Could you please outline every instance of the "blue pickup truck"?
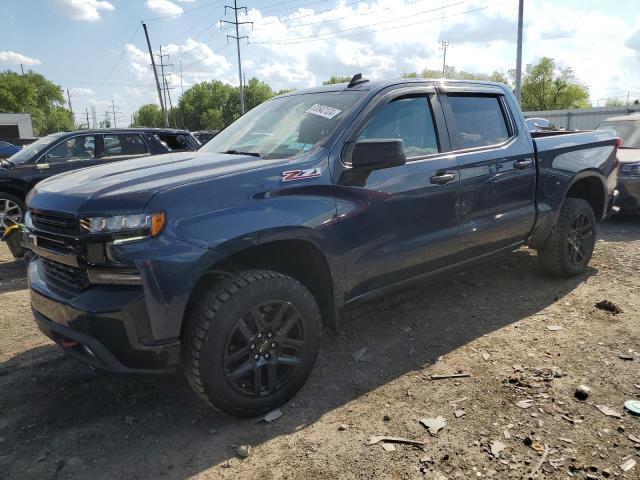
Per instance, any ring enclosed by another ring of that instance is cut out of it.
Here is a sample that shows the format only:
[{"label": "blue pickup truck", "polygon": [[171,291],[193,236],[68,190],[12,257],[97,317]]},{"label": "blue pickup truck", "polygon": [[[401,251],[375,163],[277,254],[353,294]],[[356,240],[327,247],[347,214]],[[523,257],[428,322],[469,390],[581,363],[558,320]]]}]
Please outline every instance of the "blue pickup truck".
[{"label": "blue pickup truck", "polygon": [[29,195],[23,237],[34,253],[27,269],[33,313],[41,330],[69,353],[93,367],[117,372],[158,373],[182,368],[195,392],[212,407],[233,415],[258,415],[286,402],[301,387],[315,364],[322,328],[338,329],[343,308],[526,245],[537,250],[542,268],[558,276],[574,276],[583,273],[594,249],[596,225],[611,209],[616,182],[617,140],[612,132],[529,132],[514,96],[506,86],[489,82],[412,80],[368,81],[356,75],[349,84],[330,85],[286,94],[260,104],[214,137],[200,151],[165,154],[83,169],[44,180]]}]

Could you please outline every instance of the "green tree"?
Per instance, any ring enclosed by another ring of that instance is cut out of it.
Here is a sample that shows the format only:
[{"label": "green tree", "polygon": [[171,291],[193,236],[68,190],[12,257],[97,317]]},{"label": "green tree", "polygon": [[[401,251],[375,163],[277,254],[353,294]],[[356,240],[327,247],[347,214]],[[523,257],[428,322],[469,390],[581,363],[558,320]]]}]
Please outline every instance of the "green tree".
[{"label": "green tree", "polygon": [[41,75],[30,71],[23,75],[9,70],[0,73],[0,112],[21,113],[31,113],[35,135],[42,136],[55,131],[71,130],[75,129],[73,118],[70,111],[63,107],[65,100],[61,87],[51,82]]},{"label": "green tree", "polygon": [[571,67],[559,68],[553,59],[544,56],[536,65],[528,64],[522,79],[521,107],[525,111],[533,111],[578,108],[590,108],[588,88],[579,83]]},{"label": "green tree", "polygon": [[339,76],[333,75],[327,80],[323,81],[323,85],[329,85],[341,83],[349,83],[353,77],[349,76]]},{"label": "green tree", "polygon": [[163,127],[163,117],[162,112],[158,105],[154,104],[145,104],[139,108],[137,112],[134,115],[134,121],[133,126],[142,127]]},{"label": "green tree", "polygon": [[626,103],[617,98],[609,98],[605,100],[605,106],[608,107],[615,107],[624,106],[625,104]]},{"label": "green tree", "polygon": [[[481,73],[475,73],[463,71],[458,71],[454,66],[446,66],[445,71],[445,78],[451,79],[470,80],[481,80],[499,82],[507,84],[509,83],[507,74],[499,71],[495,71],[491,74]],[[443,77],[442,70],[425,69],[421,72],[410,72],[401,74],[402,78],[418,78],[435,79]]]}]

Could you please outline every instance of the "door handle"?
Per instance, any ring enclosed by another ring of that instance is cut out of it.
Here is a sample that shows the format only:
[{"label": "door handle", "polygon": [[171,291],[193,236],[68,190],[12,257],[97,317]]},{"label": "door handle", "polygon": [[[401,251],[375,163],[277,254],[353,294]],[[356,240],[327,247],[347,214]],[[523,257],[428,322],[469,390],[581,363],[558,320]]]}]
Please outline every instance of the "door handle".
[{"label": "door handle", "polygon": [[514,162],[513,167],[520,170],[524,169],[528,167],[532,164],[532,160],[530,159],[522,159],[524,160],[519,160]]},{"label": "door handle", "polygon": [[444,185],[453,181],[456,179],[456,175],[453,173],[440,173],[442,174],[437,174],[433,176],[429,179],[432,184],[440,185]]}]

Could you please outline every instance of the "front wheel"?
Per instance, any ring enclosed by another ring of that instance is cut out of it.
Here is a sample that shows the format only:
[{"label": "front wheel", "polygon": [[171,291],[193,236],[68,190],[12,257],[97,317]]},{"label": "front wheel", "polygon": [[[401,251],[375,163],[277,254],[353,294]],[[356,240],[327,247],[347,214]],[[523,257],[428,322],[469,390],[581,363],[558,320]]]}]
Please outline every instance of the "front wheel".
[{"label": "front wheel", "polygon": [[183,344],[183,369],[190,384],[197,394],[215,409],[231,415],[250,416],[268,412],[290,399],[301,387],[312,370],[318,353],[321,330],[320,313],[315,299],[305,287],[291,277],[271,271],[257,270],[236,273],[209,288],[199,299],[188,317]]},{"label": "front wheel", "polygon": [[543,269],[550,273],[558,276],[569,277],[575,276],[584,272],[591,257],[595,246],[596,236],[596,220],[594,212],[589,203],[582,199],[574,198],[567,198],[564,203],[557,223],[552,233],[542,246],[538,250],[538,258]]},{"label": "front wheel", "polygon": [[13,225],[21,223],[23,221],[26,210],[24,202],[19,198],[14,195],[8,193],[0,192],[0,232],[3,232],[7,228]]}]

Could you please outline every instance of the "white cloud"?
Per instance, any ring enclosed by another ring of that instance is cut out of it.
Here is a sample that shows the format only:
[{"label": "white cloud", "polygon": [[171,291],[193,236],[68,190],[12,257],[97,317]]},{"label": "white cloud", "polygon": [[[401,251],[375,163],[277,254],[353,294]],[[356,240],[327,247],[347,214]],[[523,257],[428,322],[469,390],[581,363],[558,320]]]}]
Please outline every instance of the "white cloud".
[{"label": "white cloud", "polygon": [[0,51],[0,62],[17,64],[21,63],[26,66],[32,66],[41,64],[40,60],[36,58],[28,57],[19,53],[11,51]]},{"label": "white cloud", "polygon": [[110,2],[102,0],[52,0],[53,5],[64,15],[69,17],[74,20],[83,21],[95,21],[100,20],[100,10],[111,11],[115,10],[115,8]]},{"label": "white cloud", "polygon": [[78,88],[73,88],[69,89],[72,96],[83,97],[93,97],[94,93],[92,89],[88,88],[76,87]]},{"label": "white cloud", "polygon": [[153,13],[159,16],[173,15],[177,15],[182,14],[184,10],[178,5],[168,0],[147,0],[146,5]]}]

